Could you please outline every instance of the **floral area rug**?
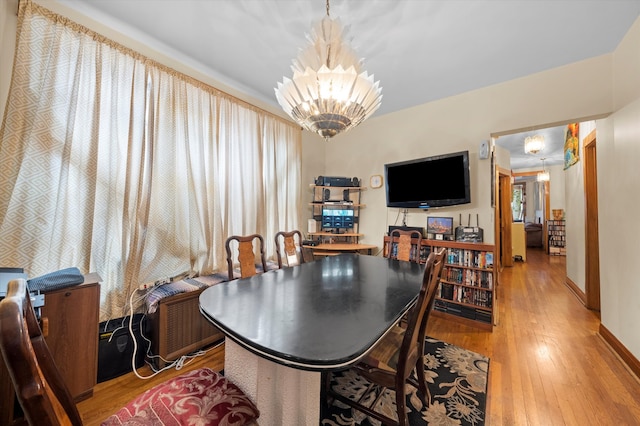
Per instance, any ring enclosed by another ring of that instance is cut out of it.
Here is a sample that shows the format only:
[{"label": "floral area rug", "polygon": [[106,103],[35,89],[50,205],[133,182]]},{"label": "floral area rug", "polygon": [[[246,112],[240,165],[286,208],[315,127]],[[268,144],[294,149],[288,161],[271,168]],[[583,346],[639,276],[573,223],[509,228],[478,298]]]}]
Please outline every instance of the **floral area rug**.
[{"label": "floral area rug", "polygon": [[[488,376],[489,358],[471,351],[428,337],[425,342],[425,372],[430,398],[426,406],[422,403],[422,398],[418,396],[418,390],[407,384],[407,407],[410,411],[408,417],[411,426],[426,425],[439,425],[443,426],[464,425],[480,426],[485,424],[486,397]],[[379,426],[380,422],[335,400],[330,408],[323,408],[321,426]],[[359,398],[368,390],[369,382],[350,370],[332,373],[331,386],[333,390],[351,398]],[[395,391],[386,389],[374,388],[366,396],[366,400],[374,400],[382,390],[384,393],[375,409],[396,419]]]}]

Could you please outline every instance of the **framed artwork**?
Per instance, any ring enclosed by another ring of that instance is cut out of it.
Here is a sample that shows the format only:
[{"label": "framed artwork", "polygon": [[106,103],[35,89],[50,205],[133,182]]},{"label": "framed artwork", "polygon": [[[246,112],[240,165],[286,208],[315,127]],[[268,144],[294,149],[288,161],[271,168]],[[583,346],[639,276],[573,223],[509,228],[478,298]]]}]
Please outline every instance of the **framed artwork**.
[{"label": "framed artwork", "polygon": [[572,123],[567,125],[566,135],[565,139],[564,148],[564,169],[567,169],[579,161],[579,123]]}]

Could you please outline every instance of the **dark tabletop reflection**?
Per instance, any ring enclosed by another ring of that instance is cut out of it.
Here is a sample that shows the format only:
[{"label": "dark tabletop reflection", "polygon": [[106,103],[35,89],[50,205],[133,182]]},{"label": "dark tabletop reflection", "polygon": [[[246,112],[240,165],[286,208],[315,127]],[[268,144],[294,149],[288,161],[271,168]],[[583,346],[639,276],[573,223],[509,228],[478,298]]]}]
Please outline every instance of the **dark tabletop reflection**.
[{"label": "dark tabletop reflection", "polygon": [[341,254],[298,266],[270,272],[249,278],[216,285],[203,292],[200,299],[202,312],[234,339],[272,356],[280,363],[291,362],[322,366],[344,363],[361,355],[397,320],[418,295],[424,266],[408,262],[400,262],[379,257],[350,254]]}]

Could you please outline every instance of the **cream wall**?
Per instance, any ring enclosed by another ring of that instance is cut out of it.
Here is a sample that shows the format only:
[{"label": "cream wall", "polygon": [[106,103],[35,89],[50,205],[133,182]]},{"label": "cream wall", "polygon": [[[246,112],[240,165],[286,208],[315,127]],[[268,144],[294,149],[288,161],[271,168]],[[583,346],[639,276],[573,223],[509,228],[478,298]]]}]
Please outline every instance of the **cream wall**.
[{"label": "cream wall", "polygon": [[636,330],[640,320],[640,280],[636,269],[640,251],[640,221],[637,213],[640,207],[640,106],[640,20],[637,20],[613,55],[614,83],[613,92],[616,111],[611,117],[597,122],[598,207],[599,221],[601,307],[601,322],[636,358],[640,360],[640,333]]},{"label": "cream wall", "polygon": [[563,170],[563,166],[559,165],[548,167],[550,175],[549,195],[550,201],[550,215],[553,209],[561,209],[566,210],[565,193],[565,176]]},{"label": "cream wall", "polygon": [[[423,105],[379,117],[372,118],[346,134],[338,136],[326,146],[326,174],[342,176],[358,176],[367,182],[372,174],[383,174],[386,163],[469,149],[470,156],[472,203],[454,208],[431,209],[427,214],[414,208],[409,212],[408,225],[425,227],[427,215],[442,215],[453,216],[457,222],[460,214],[465,224],[469,213],[474,219],[478,213],[480,225],[485,231],[485,241],[493,244],[493,210],[491,206],[491,160],[478,160],[479,141],[488,139],[491,134],[543,124],[609,113],[613,106],[611,86],[612,78],[611,55],[606,55]],[[365,191],[362,198],[367,207],[362,210],[360,230],[366,234],[362,241],[380,246],[387,226],[402,222],[398,209],[387,209],[385,202],[384,188]],[[316,143],[325,143],[315,136]]]},{"label": "cream wall", "polygon": [[[584,179],[582,157],[578,162],[564,170],[565,184],[565,201],[566,207],[565,211],[566,223],[566,249],[567,253],[566,260],[567,277],[584,293],[586,288],[585,283],[586,274],[585,265],[585,212]],[[579,132],[579,138],[580,144],[579,153],[580,157],[583,153],[582,142],[586,135],[584,126],[581,124]],[[594,129],[589,125],[588,132]]]}]

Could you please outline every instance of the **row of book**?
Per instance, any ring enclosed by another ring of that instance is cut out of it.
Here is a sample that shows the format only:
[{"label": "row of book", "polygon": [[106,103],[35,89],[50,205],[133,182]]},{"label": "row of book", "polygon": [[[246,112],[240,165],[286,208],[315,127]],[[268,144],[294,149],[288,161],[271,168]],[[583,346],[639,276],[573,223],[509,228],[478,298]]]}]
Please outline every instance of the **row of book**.
[{"label": "row of book", "polygon": [[484,271],[451,267],[446,267],[441,276],[443,280],[458,284],[461,284],[493,290],[493,273],[489,271]]},{"label": "row of book", "polygon": [[491,324],[492,320],[491,312],[486,310],[473,308],[473,307],[464,306],[438,299],[436,298],[433,309],[439,311],[481,322]]},{"label": "row of book", "polygon": [[492,292],[489,292],[471,288],[458,286],[442,282],[440,285],[438,296],[442,299],[479,306],[479,307],[492,308]]},{"label": "row of book", "polygon": [[447,255],[447,264],[458,265],[468,267],[472,267],[489,269],[493,268],[493,252],[471,250],[465,249],[449,248]]}]

